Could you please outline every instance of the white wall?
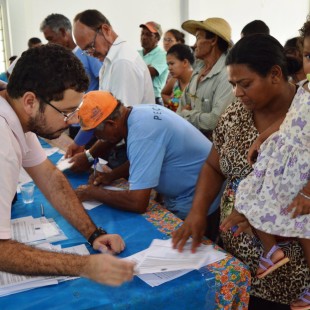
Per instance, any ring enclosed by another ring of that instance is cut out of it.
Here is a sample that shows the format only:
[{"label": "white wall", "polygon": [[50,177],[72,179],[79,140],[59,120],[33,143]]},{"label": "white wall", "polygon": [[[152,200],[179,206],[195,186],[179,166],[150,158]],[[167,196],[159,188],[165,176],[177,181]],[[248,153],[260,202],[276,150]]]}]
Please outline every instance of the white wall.
[{"label": "white wall", "polygon": [[[30,37],[37,36],[45,42],[43,35],[39,30],[40,23],[46,16],[52,13],[60,13],[72,20],[76,14],[86,9],[96,9],[102,12],[110,21],[116,32],[133,45],[137,49],[141,47],[139,39],[140,33],[139,24],[150,20],[154,20],[161,24],[163,29],[175,28],[179,29],[182,22],[188,19],[203,20],[209,17],[223,17],[231,24],[233,31],[233,40],[237,41],[244,25],[255,19],[263,19],[271,29],[271,34],[277,38],[282,44],[290,37],[298,35],[298,30],[304,22],[309,11],[309,0],[156,0],[152,1],[142,0],[30,0],[7,0],[7,5],[10,21],[11,55],[15,54],[20,55],[27,47],[27,42]],[[189,44],[194,43],[194,37],[189,34]]]}]

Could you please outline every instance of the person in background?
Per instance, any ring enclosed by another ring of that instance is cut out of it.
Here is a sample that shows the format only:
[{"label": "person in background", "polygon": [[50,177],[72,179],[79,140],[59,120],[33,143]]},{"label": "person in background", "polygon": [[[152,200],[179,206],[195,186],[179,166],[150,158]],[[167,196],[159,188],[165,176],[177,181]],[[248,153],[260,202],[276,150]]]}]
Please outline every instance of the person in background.
[{"label": "person in background", "polygon": [[[109,21],[103,14],[96,10],[86,10],[76,15],[74,19],[73,30],[76,41],[84,53],[97,58],[105,63],[100,72],[100,90],[104,90],[110,92],[127,106],[155,103],[152,81],[147,66],[136,50],[130,47],[127,41],[119,36],[113,29]],[[128,177],[129,164],[127,159],[125,143],[121,143],[116,147],[112,147],[110,143],[98,141],[88,150],[84,151],[84,146],[89,140],[93,136],[93,132],[86,132],[81,130],[75,139],[75,141],[68,149],[66,156],[72,158],[73,165],[70,170],[77,171],[83,171],[88,170],[93,163],[95,158],[101,157],[107,160],[108,164],[112,171],[105,174],[106,180],[106,184],[110,184],[112,181],[121,177]]]},{"label": "person in background", "polygon": [[266,23],[261,20],[254,20],[245,25],[241,31],[241,38],[248,35],[257,34],[261,33],[262,34],[270,34],[270,30]]},{"label": "person in background", "polygon": [[81,233],[96,250],[107,250],[111,253],[120,253],[124,248],[124,242],[119,235],[109,234],[95,225],[84,209],[63,173],[50,162],[40,144],[36,135],[50,139],[58,138],[68,127],[70,123],[78,121],[76,113],[84,92],[88,86],[88,78],[80,61],[74,56],[72,52],[58,45],[51,44],[29,49],[24,52],[16,64],[9,81],[7,89],[0,92],[0,125],[1,131],[0,144],[6,147],[0,147],[1,186],[0,203],[0,270],[10,273],[37,276],[81,276],[103,284],[118,285],[133,278],[133,264],[118,259],[109,254],[100,254],[83,256],[52,252],[26,245],[12,239],[11,226],[11,203],[15,194],[21,167],[25,169],[40,190],[58,212]]},{"label": "person in background", "polygon": [[[164,196],[165,207],[180,218],[184,219],[191,205],[195,186],[200,169],[211,148],[211,142],[201,134],[198,130],[175,113],[164,107],[153,104],[140,105],[132,107],[126,107],[108,92],[90,92],[84,96],[83,101],[78,113],[81,126],[84,130],[94,130],[98,139],[103,139],[112,144],[116,144],[123,139],[127,140],[126,147],[127,153],[130,164],[129,177],[129,190],[123,191],[116,191],[104,189],[100,184],[102,175],[94,180],[91,175],[90,184],[77,187],[76,192],[81,201],[90,200],[97,200],[119,209],[133,212],[146,213],[152,188]],[[218,199],[213,205],[211,212],[218,206]]]},{"label": "person in background", "polygon": [[228,105],[233,101],[233,97],[232,85],[228,82],[227,71],[225,65],[226,54],[231,44],[231,27],[223,18],[210,18],[203,21],[198,21],[190,20],[183,23],[182,28],[188,32],[196,36],[196,40],[195,57],[202,60],[201,64],[194,71],[188,85],[185,89],[181,98],[177,113],[191,123],[210,139],[212,139],[212,132],[216,125],[220,116]]},{"label": "person in background", "polygon": [[[191,236],[193,237],[192,250],[194,251],[201,241],[206,224],[205,215],[208,211],[210,203],[218,192],[223,180],[227,178],[226,187],[221,202],[221,234],[224,249],[248,265],[252,275],[249,309],[288,309],[291,302],[300,295],[303,289],[309,286],[310,276],[309,269],[304,259],[302,247],[298,241],[293,240],[282,248],[289,258],[290,262],[268,276],[261,279],[255,277],[260,257],[263,253],[263,247],[251,229],[246,218],[235,213],[234,205],[236,192],[240,181],[250,174],[252,168],[247,160],[248,150],[260,133],[279,120],[284,118],[290,107],[296,91],[296,86],[288,81],[289,72],[287,62],[291,60],[285,56],[283,47],[276,39],[269,35],[262,34],[248,35],[239,40],[229,53],[226,60],[229,80],[233,87],[237,101],[230,105],[221,117],[213,134],[213,148],[206,162],[201,171],[195,192],[195,196],[192,208],[183,225],[173,233],[173,245],[182,250],[185,241]],[[238,234],[242,228],[243,233]]]},{"label": "person in background", "polygon": [[141,34],[140,38],[141,42],[142,50],[139,50],[139,53],[147,65],[152,79],[155,97],[156,104],[163,105],[162,97],[161,96],[161,92],[166,82],[168,74],[168,69],[166,61],[166,55],[164,51],[158,46],[158,42],[159,42],[162,35],[162,30],[160,24],[152,21],[146,23],[139,26],[141,28]]},{"label": "person in background", "polygon": [[161,93],[163,100],[165,106],[170,109],[176,112],[179,105],[179,101],[185,88],[188,84],[190,80],[193,71],[192,66],[194,62],[194,55],[191,48],[187,45],[183,44],[174,44],[167,52],[167,61],[168,67],[171,77],[167,82]]},{"label": "person in background", "polygon": [[29,39],[27,44],[28,46],[28,48],[32,48],[37,47],[42,45],[42,43],[40,39],[36,37],[33,37]]},{"label": "person in background", "polygon": [[[46,40],[50,43],[58,44],[67,48],[71,50],[79,59],[82,63],[90,81],[89,86],[86,92],[93,90],[98,90],[99,86],[99,72],[102,66],[102,62],[97,59],[84,54],[82,51],[75,43],[72,36],[72,26],[70,20],[64,15],[55,13],[49,15],[41,22],[40,29],[43,33]],[[69,129],[69,135],[72,139],[76,136],[80,128],[78,124],[72,124]],[[88,147],[94,143],[93,139]]]},{"label": "person in background", "polygon": [[185,37],[184,33],[178,30],[174,29],[170,29],[166,31],[163,38],[163,46],[165,51],[167,52],[173,45],[178,44],[184,44],[185,42],[184,37]]},{"label": "person in background", "polygon": [[[8,83],[8,80],[10,75],[9,70],[6,71],[1,73],[0,75],[0,79],[3,83],[4,82],[1,87],[1,88],[5,88],[6,87],[6,83]],[[18,56],[14,56],[16,55],[9,57],[9,65],[11,65],[16,59],[17,61]]]},{"label": "person in background", "polygon": [[294,73],[290,75],[290,80],[291,82],[296,84],[306,79],[306,75],[304,71],[303,64],[303,58],[300,37],[294,37],[292,38],[287,40],[284,45],[284,50],[287,56],[289,56],[294,57],[297,61],[297,65]]}]

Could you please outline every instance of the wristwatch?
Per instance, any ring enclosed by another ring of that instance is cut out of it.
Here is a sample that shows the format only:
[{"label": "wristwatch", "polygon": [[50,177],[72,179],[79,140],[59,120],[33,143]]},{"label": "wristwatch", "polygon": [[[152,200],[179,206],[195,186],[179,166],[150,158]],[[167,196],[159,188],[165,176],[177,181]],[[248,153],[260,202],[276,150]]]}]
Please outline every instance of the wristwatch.
[{"label": "wristwatch", "polygon": [[91,154],[89,150],[87,150],[86,149],[85,154],[89,163],[93,163],[95,159],[94,158]]},{"label": "wristwatch", "polygon": [[88,242],[92,247],[93,245],[93,241],[94,243],[95,239],[102,235],[106,235],[108,233],[105,230],[100,227],[97,227],[96,229],[91,235],[88,240]]}]

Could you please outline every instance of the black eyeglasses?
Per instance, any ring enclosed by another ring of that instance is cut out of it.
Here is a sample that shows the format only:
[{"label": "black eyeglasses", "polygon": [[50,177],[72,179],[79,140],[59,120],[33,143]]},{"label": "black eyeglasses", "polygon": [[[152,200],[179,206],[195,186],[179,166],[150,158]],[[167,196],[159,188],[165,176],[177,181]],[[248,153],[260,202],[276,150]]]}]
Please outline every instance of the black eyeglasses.
[{"label": "black eyeglasses", "polygon": [[95,43],[98,32],[99,34],[100,29],[97,29],[94,36],[93,41],[88,45],[90,46],[86,47],[83,51],[82,49],[82,54],[89,56],[93,56],[92,55],[95,51]]},{"label": "black eyeglasses", "polygon": [[72,112],[71,112],[67,114],[60,110],[52,104],[47,100],[40,96],[38,96],[42,101],[50,106],[58,112],[64,116],[64,122],[68,122],[69,120],[73,118],[73,117],[79,110],[80,109],[80,105]]}]

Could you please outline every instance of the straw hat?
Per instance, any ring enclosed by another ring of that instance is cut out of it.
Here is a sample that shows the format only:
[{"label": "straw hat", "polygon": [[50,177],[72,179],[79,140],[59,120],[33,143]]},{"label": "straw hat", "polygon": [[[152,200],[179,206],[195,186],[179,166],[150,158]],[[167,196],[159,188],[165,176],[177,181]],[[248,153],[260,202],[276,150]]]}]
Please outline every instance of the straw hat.
[{"label": "straw hat", "polygon": [[212,17],[214,18],[209,18],[204,21],[198,21],[190,20],[186,21],[182,24],[182,28],[186,31],[194,35],[196,34],[197,29],[199,29],[206,30],[215,34],[220,37],[224,40],[230,45],[228,46],[232,46],[231,33],[231,28],[227,21],[221,18]]}]

